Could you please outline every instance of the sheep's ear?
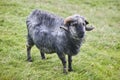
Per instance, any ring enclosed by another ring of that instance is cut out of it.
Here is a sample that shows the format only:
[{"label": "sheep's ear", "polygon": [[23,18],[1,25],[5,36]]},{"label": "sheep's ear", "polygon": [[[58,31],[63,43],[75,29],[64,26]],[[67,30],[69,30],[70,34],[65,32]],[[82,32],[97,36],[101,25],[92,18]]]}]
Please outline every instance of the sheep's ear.
[{"label": "sheep's ear", "polygon": [[81,16],[80,17],[85,21],[86,25],[89,24],[89,23],[85,17]]},{"label": "sheep's ear", "polygon": [[85,26],[87,27],[85,27],[86,31],[90,31],[94,29],[94,27],[93,26],[89,27]]},{"label": "sheep's ear", "polygon": [[74,21],[72,17],[73,16],[70,16],[64,19],[64,25],[66,26],[70,26],[70,23]]}]

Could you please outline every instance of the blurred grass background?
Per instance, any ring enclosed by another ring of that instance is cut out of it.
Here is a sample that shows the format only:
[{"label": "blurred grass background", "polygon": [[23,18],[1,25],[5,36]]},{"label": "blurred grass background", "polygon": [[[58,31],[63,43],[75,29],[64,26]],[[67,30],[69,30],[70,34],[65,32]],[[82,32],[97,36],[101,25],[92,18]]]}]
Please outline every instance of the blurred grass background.
[{"label": "blurred grass background", "polygon": [[[0,80],[120,80],[120,0],[0,0]],[[77,55],[73,57],[73,66],[74,72],[67,73],[69,74],[65,76],[62,72],[62,65],[59,59],[56,54],[48,54],[46,55],[47,59],[45,60],[41,60],[40,58],[39,51],[35,46],[32,50],[32,57],[34,61],[30,63],[26,61],[26,46],[25,48],[26,41],[26,37],[27,31],[25,22],[26,18],[33,9],[39,9],[51,12],[52,13],[56,14],[65,18],[76,13],[86,17],[90,23],[94,25],[95,29],[91,32],[87,32],[86,36],[86,40],[81,48],[81,52]]]}]

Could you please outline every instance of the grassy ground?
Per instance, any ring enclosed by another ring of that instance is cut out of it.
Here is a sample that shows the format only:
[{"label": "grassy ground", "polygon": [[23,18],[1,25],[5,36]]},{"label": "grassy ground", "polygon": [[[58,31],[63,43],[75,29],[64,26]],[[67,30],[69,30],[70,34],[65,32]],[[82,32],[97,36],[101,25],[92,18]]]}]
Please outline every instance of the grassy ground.
[{"label": "grassy ground", "polygon": [[[120,80],[120,0],[0,0],[0,80]],[[86,40],[81,49],[81,51],[78,55],[73,57],[73,64],[74,72],[67,73],[69,74],[65,76],[62,72],[62,65],[56,54],[48,54],[46,55],[47,59],[45,60],[41,60],[40,58],[39,51],[35,46],[32,50],[32,57],[34,61],[30,63],[30,62],[25,61],[26,59],[26,49],[25,45],[26,41],[26,35],[27,33],[25,21],[26,17],[32,10],[37,8],[38,9],[46,10],[48,11],[64,17],[77,13],[82,15],[86,17],[90,23],[94,24],[97,27],[91,32],[87,32],[86,39]]]}]

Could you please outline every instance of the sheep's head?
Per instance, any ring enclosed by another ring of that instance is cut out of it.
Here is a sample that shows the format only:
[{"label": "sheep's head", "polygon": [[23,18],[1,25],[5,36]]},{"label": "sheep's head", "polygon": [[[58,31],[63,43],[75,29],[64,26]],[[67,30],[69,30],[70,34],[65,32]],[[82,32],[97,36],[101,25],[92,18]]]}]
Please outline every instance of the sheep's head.
[{"label": "sheep's head", "polygon": [[66,26],[62,27],[62,28],[70,32],[70,34],[74,37],[78,37],[76,38],[80,37],[78,38],[83,38],[85,33],[85,31],[90,31],[94,29],[94,27],[87,27],[87,23],[88,25],[89,23],[85,18],[81,16],[76,14],[77,15],[70,16],[64,19],[64,25]]}]

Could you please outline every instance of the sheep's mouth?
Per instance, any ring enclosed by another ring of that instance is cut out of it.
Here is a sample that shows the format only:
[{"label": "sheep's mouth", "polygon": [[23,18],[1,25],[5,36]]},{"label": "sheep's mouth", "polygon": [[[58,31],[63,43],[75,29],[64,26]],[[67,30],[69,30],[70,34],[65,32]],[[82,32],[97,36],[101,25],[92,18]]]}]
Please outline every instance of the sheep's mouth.
[{"label": "sheep's mouth", "polygon": [[75,40],[79,40],[81,39],[77,36],[71,37]]},{"label": "sheep's mouth", "polygon": [[80,35],[76,36],[72,36],[73,39],[76,40],[81,40],[79,39],[84,38],[84,35]]},{"label": "sheep's mouth", "polygon": [[84,34],[80,34],[79,36],[78,34],[79,38],[83,38],[84,36]]}]

